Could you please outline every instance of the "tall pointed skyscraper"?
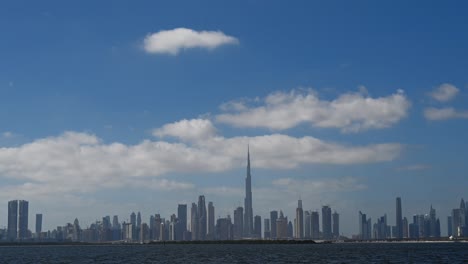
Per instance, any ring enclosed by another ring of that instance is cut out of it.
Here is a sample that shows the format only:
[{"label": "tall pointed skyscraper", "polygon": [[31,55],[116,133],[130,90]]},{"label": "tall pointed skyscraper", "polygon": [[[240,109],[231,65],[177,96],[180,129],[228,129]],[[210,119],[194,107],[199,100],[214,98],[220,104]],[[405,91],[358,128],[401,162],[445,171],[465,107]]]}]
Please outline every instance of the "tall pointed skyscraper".
[{"label": "tall pointed skyscraper", "polygon": [[252,198],[251,182],[250,163],[250,156],[249,147],[248,145],[247,166],[246,180],[245,189],[246,193],[244,211],[245,209],[244,218],[244,236],[247,237],[251,237],[253,233],[253,219]]}]

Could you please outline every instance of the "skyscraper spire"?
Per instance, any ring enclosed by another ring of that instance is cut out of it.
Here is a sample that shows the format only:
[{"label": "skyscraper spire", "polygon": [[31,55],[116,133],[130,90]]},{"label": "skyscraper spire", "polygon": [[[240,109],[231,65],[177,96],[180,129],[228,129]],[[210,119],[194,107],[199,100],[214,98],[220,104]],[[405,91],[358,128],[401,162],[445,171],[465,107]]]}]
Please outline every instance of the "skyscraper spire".
[{"label": "skyscraper spire", "polygon": [[251,237],[253,232],[253,219],[252,198],[251,182],[250,163],[250,155],[249,146],[248,144],[247,159],[247,168],[245,184],[245,188],[246,194],[244,202],[244,211],[245,209],[244,218],[244,236],[247,237]]}]

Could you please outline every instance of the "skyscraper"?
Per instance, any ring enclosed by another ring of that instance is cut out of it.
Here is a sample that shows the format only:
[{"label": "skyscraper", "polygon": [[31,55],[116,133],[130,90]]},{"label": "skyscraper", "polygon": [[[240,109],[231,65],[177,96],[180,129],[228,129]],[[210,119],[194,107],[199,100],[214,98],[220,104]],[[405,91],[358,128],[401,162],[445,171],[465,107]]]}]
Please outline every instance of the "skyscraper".
[{"label": "skyscraper", "polygon": [[366,215],[360,211],[359,212],[359,238],[362,240],[367,240],[371,239],[371,229],[370,224],[371,226],[371,222],[370,217],[368,220]]},{"label": "skyscraper", "polygon": [[214,240],[215,236],[215,209],[213,203],[214,202],[209,202],[208,205],[208,237],[210,240]]},{"label": "skyscraper", "polygon": [[198,201],[198,215],[199,219],[198,226],[198,239],[200,240],[204,240],[206,239],[207,229],[207,213],[205,201],[205,197],[202,195],[200,195]]},{"label": "skyscraper", "polygon": [[18,220],[18,202],[17,200],[13,200],[8,202],[8,236],[8,240],[16,240],[18,236],[17,234]]},{"label": "skyscraper", "polygon": [[177,217],[178,219],[176,231],[176,239],[179,240],[183,240],[184,238],[184,234],[186,233],[187,229],[187,205],[185,204],[179,204],[178,207],[178,212]]},{"label": "skyscraper", "polygon": [[270,220],[271,219],[264,219],[264,239],[267,239],[271,238]]},{"label": "skyscraper", "polygon": [[28,201],[22,200],[21,199],[18,203],[18,210],[19,208],[18,215],[18,238],[20,239],[24,239],[28,237],[28,209],[29,205]]},{"label": "skyscraper", "polygon": [[304,218],[302,206],[302,200],[298,200],[298,206],[296,210],[296,214],[295,225],[296,226],[295,233],[295,238],[302,239],[304,236]]},{"label": "skyscraper", "polygon": [[270,222],[271,230],[270,237],[273,239],[277,238],[276,221],[278,218],[278,212],[276,211],[271,211],[270,214]]},{"label": "skyscraper", "polygon": [[254,228],[253,233],[255,238],[261,238],[261,216],[257,215],[254,218]]},{"label": "skyscraper", "polygon": [[311,237],[311,215],[309,211],[305,211],[304,222],[304,231],[305,229],[304,237],[308,239],[312,238]]},{"label": "skyscraper", "polygon": [[38,238],[39,236],[42,231],[42,214],[36,214],[36,222],[35,231]]},{"label": "skyscraper", "polygon": [[339,226],[339,214],[335,211],[332,216],[333,224],[332,234],[333,232],[333,238],[338,239],[340,235]]},{"label": "skyscraper", "polygon": [[234,226],[233,230],[234,235],[234,239],[240,239],[243,237],[244,223],[244,218],[243,209],[242,207],[238,207],[234,212]]},{"label": "skyscraper", "polygon": [[198,240],[198,231],[199,221],[197,204],[193,203],[192,202],[191,213],[191,239],[194,240]]},{"label": "skyscraper", "polygon": [[322,209],[322,225],[323,239],[331,239],[332,237],[332,227],[331,208],[328,206],[323,206]]},{"label": "skyscraper", "polygon": [[287,218],[285,218],[282,211],[280,211],[280,215],[278,219],[276,221],[276,232],[277,230],[276,237],[278,239],[284,239],[288,237],[288,222]]},{"label": "skyscraper", "polygon": [[320,237],[319,220],[319,212],[317,211],[313,211],[311,214],[311,227],[312,239],[319,239]]},{"label": "skyscraper", "polygon": [[396,238],[399,239],[403,238],[403,234],[402,217],[402,213],[401,198],[397,196],[396,201]]},{"label": "skyscraper", "polygon": [[245,183],[245,190],[246,194],[244,202],[245,202],[244,207],[245,211],[244,216],[244,235],[245,237],[249,237],[252,235],[253,231],[253,219],[252,198],[251,182],[250,161],[250,155],[249,148],[248,146],[247,165],[247,173]]}]

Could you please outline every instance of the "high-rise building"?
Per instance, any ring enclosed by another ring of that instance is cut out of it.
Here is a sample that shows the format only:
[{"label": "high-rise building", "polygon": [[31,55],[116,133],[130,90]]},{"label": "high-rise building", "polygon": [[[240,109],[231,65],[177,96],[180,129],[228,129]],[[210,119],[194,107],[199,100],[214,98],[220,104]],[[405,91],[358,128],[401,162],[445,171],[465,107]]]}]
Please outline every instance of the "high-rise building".
[{"label": "high-rise building", "polygon": [[360,210],[359,212],[359,238],[362,240],[367,240],[371,239],[371,218],[367,219],[366,214],[363,214]]},{"label": "high-rise building", "polygon": [[130,216],[130,222],[135,228],[136,224],[136,215],[133,211]]},{"label": "high-rise building", "polygon": [[198,201],[198,215],[199,219],[198,232],[198,239],[201,240],[206,240],[207,228],[207,213],[205,201],[205,197],[202,195],[200,195]]},{"label": "high-rise building", "polygon": [[8,223],[7,234],[8,240],[16,240],[18,236],[17,232],[18,226],[18,202],[17,200],[13,200],[8,202]]},{"label": "high-rise building", "polygon": [[453,229],[452,228],[452,216],[448,216],[447,221],[447,235],[448,237],[452,236]]},{"label": "high-rise building", "polygon": [[141,217],[141,213],[139,211],[137,214],[136,224],[138,231],[141,227],[142,221]]},{"label": "high-rise building", "polygon": [[332,230],[333,238],[338,239],[340,237],[339,220],[339,214],[335,211],[332,215],[333,228]]},{"label": "high-rise building", "polygon": [[184,239],[184,233],[186,233],[187,229],[187,205],[185,204],[179,204],[178,207],[178,212],[177,217],[178,219],[176,231],[176,239],[179,240],[179,241]]},{"label": "high-rise building", "polygon": [[277,238],[276,223],[277,218],[278,220],[278,211],[271,211],[270,214],[271,232],[270,237],[273,239]]},{"label": "high-rise building", "polygon": [[261,238],[261,216],[257,215],[254,218],[254,227],[253,234],[255,238]]},{"label": "high-rise building", "polygon": [[198,234],[199,234],[198,228],[199,224],[199,221],[197,204],[193,203],[192,202],[191,213],[191,239],[194,240],[199,240]]},{"label": "high-rise building", "polygon": [[28,238],[28,214],[29,202],[24,200],[19,200],[18,203],[18,210],[19,208],[18,215],[18,237],[19,239],[23,239]]},{"label": "high-rise building", "polygon": [[253,219],[252,198],[251,180],[250,159],[250,154],[249,149],[248,147],[247,160],[247,170],[245,182],[245,194],[246,192],[244,203],[244,207],[245,211],[244,216],[244,236],[247,237],[251,237],[251,236],[253,232]]},{"label": "high-rise building", "polygon": [[279,217],[276,221],[276,238],[279,239],[284,239],[288,237],[288,222],[287,218],[285,218],[282,211],[280,211],[280,213]]},{"label": "high-rise building", "polygon": [[215,209],[213,203],[214,202],[209,202],[208,205],[208,237],[211,241],[212,240],[215,238]]},{"label": "high-rise building", "polygon": [[374,234],[373,238],[376,239],[382,240],[387,238],[387,218],[386,213],[385,215],[377,219],[377,223],[375,224],[374,225]]},{"label": "high-rise building", "polygon": [[42,214],[36,214],[36,222],[35,231],[37,236],[39,237],[39,236],[42,231]]},{"label": "high-rise building", "polygon": [[402,225],[403,235],[402,233],[403,238],[408,238],[409,236],[408,224],[408,220],[405,216],[404,218],[403,216]]},{"label": "high-rise building", "polygon": [[270,220],[271,219],[264,219],[264,234],[263,238],[266,239],[272,238],[271,237]]},{"label": "high-rise building", "polygon": [[313,211],[311,214],[311,227],[312,239],[320,239],[319,218],[319,212],[317,211]]},{"label": "high-rise building", "polygon": [[216,239],[219,240],[232,240],[233,238],[233,228],[231,220],[231,218],[229,216],[225,218],[221,218],[217,219],[216,232]]},{"label": "high-rise building", "polygon": [[304,217],[302,205],[302,200],[298,200],[298,207],[296,208],[296,212],[295,227],[296,225],[295,231],[295,235],[294,237],[298,239],[302,239],[304,236]]},{"label": "high-rise building", "polygon": [[396,199],[396,232],[397,232],[395,237],[398,239],[399,239],[403,238],[402,215],[402,210],[401,199],[402,198],[398,197]]},{"label": "high-rise building", "polygon": [[304,222],[304,231],[305,229],[304,237],[308,239],[312,238],[311,237],[311,215],[309,211],[305,211]]},{"label": "high-rise building", "polygon": [[241,239],[243,238],[244,224],[244,216],[243,209],[242,207],[238,207],[234,212],[234,218],[233,235],[234,239]]},{"label": "high-rise building", "polygon": [[322,209],[322,227],[323,239],[331,239],[332,237],[332,225],[331,208],[328,206],[323,206]]}]

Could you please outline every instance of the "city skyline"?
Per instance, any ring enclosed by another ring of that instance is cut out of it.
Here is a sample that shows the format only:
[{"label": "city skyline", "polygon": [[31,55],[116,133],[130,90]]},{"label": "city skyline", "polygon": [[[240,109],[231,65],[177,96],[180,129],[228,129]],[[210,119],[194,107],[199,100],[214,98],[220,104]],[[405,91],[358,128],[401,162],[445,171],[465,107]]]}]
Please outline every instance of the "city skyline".
[{"label": "city skyline", "polygon": [[[429,214],[414,214],[412,223],[402,212],[402,197],[396,197],[395,219],[395,226],[388,222],[386,213],[375,222],[363,212],[359,211],[358,232],[347,236],[340,232],[340,214],[335,210],[332,215],[332,209],[327,205],[322,206],[321,212],[309,210],[304,211],[301,197],[297,202],[295,218],[291,219],[283,213],[283,209],[270,211],[270,218],[264,218],[262,229],[262,216],[254,214],[252,207],[253,200],[251,182],[250,149],[247,145],[247,164],[246,168],[244,208],[240,206],[233,211],[232,218],[230,213],[223,217],[215,218],[215,207],[212,201],[206,202],[205,195],[199,195],[197,204],[193,201],[190,214],[190,225],[187,221],[188,217],[187,204],[177,204],[177,214],[172,213],[167,219],[159,213],[149,216],[149,223],[143,222],[140,210],[136,215],[134,210],[130,215],[130,221],[119,222],[118,214],[113,216],[112,225],[110,216],[103,217],[101,222],[97,220],[89,226],[82,228],[77,217],[73,224],[68,223],[64,226],[59,226],[55,229],[42,232],[43,219],[40,213],[36,214],[34,234],[28,227],[29,223],[29,201],[21,200],[13,200],[8,202],[8,227],[0,230],[0,241],[27,241],[33,239],[41,241],[60,241],[65,240],[91,242],[122,241],[132,242],[159,241],[207,240],[258,239],[296,239],[333,240],[349,239],[368,240],[407,239],[428,239],[446,237],[466,237],[468,233],[468,203],[461,199],[459,208],[452,209],[451,214],[447,216],[447,232],[443,236],[440,220],[431,204]],[[250,216],[245,212],[250,211]]]},{"label": "city skyline", "polygon": [[[340,232],[346,235],[356,234],[359,210],[374,222],[386,214],[386,221],[393,226],[397,219],[395,197],[402,197],[401,222],[413,223],[412,214],[427,215],[431,205],[439,217],[442,233],[446,233],[454,204],[467,197],[468,143],[463,137],[468,131],[468,61],[466,29],[468,25],[467,3],[463,1],[443,2],[411,2],[399,0],[384,3],[367,0],[349,1],[254,1],[225,2],[206,0],[202,3],[187,1],[142,1],[137,4],[121,0],[102,2],[89,1],[69,2],[47,0],[25,4],[14,0],[1,3],[0,28],[3,34],[0,46],[0,201],[29,200],[29,227],[33,229],[35,213],[43,214],[43,229],[47,230],[74,220],[79,212],[81,226],[91,225],[105,212],[129,221],[129,212],[140,211],[143,217],[157,213],[169,220],[179,203],[203,215],[193,221],[207,221],[212,211],[198,210],[199,204],[213,202],[215,218],[233,213],[236,208],[243,207],[249,234],[275,210],[294,223],[299,199],[303,201],[303,214],[315,219],[310,210],[318,212],[321,226],[323,205],[328,205],[327,218],[332,220],[335,209],[339,214]],[[246,187],[247,145],[251,155],[251,197]],[[0,227],[8,227],[8,206],[0,206]]]}]

